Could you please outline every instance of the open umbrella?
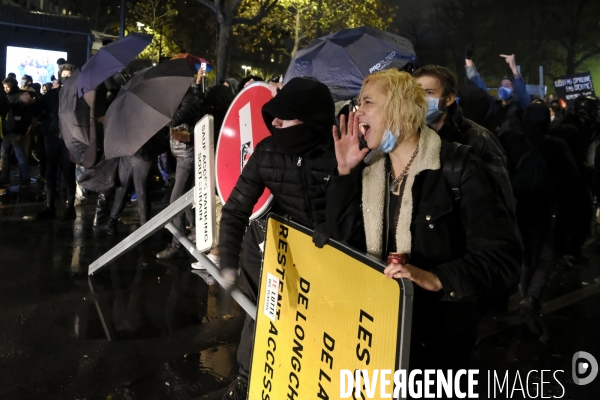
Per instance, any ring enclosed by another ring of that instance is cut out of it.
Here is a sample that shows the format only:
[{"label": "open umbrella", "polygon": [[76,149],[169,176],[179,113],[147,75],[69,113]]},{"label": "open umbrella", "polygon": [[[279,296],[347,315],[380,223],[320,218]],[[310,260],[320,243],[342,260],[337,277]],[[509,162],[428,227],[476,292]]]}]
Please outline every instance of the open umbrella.
[{"label": "open umbrella", "polygon": [[132,155],[160,130],[171,121],[183,97],[193,82],[193,69],[187,60],[182,59],[164,62],[155,67],[144,70],[136,74],[121,90],[107,111],[104,122],[105,138],[104,154],[107,159],[123,156]]},{"label": "open umbrella", "polygon": [[96,101],[97,97],[107,96],[105,92],[100,94],[95,90],[86,93],[82,99],[78,95],[78,89],[77,82],[80,71],[78,70],[72,72],[71,76],[65,81],[59,93],[59,97],[60,131],[66,146],[74,161],[81,166],[88,168],[92,166],[96,163],[100,151],[98,144],[102,144],[102,126],[94,116],[98,113],[96,109],[98,105]]},{"label": "open umbrella", "polygon": [[171,60],[174,60],[183,58],[188,60],[194,66],[196,70],[200,69],[202,63],[207,63],[206,72],[208,72],[212,71],[212,64],[208,61],[198,56],[193,55],[188,53],[179,53],[172,57]]},{"label": "open umbrella", "polygon": [[361,27],[352,29],[345,29],[315,40],[305,48],[297,52],[290,64],[284,78],[284,84],[296,77],[309,76],[317,79],[328,86],[335,101],[348,100],[358,95],[364,78],[370,73],[390,68],[402,68],[417,58],[410,40],[370,27]]},{"label": "open umbrella", "polygon": [[91,58],[82,67],[78,79],[79,96],[81,96],[97,87],[102,82],[124,68],[152,42],[153,35],[137,33],[132,33],[127,36],[117,40],[109,45],[103,47]]}]

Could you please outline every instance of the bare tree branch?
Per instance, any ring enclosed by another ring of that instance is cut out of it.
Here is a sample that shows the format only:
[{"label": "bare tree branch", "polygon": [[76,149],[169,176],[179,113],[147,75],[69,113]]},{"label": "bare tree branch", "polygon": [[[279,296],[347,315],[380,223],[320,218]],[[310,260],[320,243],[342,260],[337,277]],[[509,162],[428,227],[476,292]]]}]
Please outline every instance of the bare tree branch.
[{"label": "bare tree branch", "polygon": [[600,54],[600,48],[598,48],[593,51],[591,51],[583,55],[574,63],[574,67],[576,68],[578,67],[584,62],[590,58]]},{"label": "bare tree branch", "polygon": [[255,16],[251,18],[242,18],[238,17],[233,19],[233,24],[243,24],[252,26],[255,25],[263,19],[277,4],[277,0],[266,0],[266,2],[262,2],[259,10]]},{"label": "bare tree branch", "polygon": [[196,0],[201,4],[202,4],[206,6],[214,12],[217,13],[217,10],[215,6],[214,2],[208,1],[210,0]]}]

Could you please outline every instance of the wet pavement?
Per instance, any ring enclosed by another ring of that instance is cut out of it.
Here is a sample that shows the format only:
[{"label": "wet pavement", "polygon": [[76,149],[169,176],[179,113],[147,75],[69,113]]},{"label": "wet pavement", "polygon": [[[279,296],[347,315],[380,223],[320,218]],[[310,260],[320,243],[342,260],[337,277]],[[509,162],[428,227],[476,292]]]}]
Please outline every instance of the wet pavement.
[{"label": "wet pavement", "polygon": [[[221,310],[218,289],[190,270],[191,257],[168,261],[157,260],[154,255],[165,247],[171,237],[167,230],[160,231],[124,256],[88,278],[87,267],[138,227],[135,203],[125,209],[116,238],[93,230],[95,195],[89,195],[87,204],[77,207],[76,221],[36,221],[31,217],[41,209],[40,188],[35,183],[25,189],[12,188],[0,197],[0,366],[0,399],[197,399],[222,388],[236,375],[235,350],[245,314],[235,303],[230,310]],[[519,297],[512,296],[507,314],[488,316],[482,323],[475,364],[484,378],[484,370],[508,371],[511,387],[518,370],[526,387],[526,374],[532,370],[565,370],[557,375],[564,389],[564,399],[600,399],[600,377],[588,386],[575,385],[571,375],[571,358],[575,352],[585,350],[600,359],[600,240],[593,240],[584,252],[592,260],[572,267],[556,267],[544,297],[543,320],[548,328],[549,339],[545,344],[530,334],[517,309]],[[543,395],[560,397],[563,388],[546,375]],[[159,204],[162,194],[158,190],[153,194],[152,215],[166,207]],[[530,394],[542,378],[534,373],[529,380]],[[494,396],[480,392],[480,398],[510,398],[499,395]],[[511,398],[524,398],[517,390]]]},{"label": "wet pavement", "polygon": [[[93,230],[95,196],[90,194],[87,204],[77,207],[76,221],[35,221],[32,217],[43,205],[36,197],[40,188],[33,184],[27,188],[14,188],[0,197],[0,321],[0,399],[186,399],[219,389],[235,376],[235,350],[244,315],[236,304],[225,316],[217,306],[218,290],[190,271],[191,258],[166,261],[157,260],[153,254],[165,248],[171,237],[168,231],[161,231],[115,262],[102,269],[88,279],[87,269],[89,264],[126,237],[138,227],[135,203],[125,209],[122,219],[129,224],[119,224],[116,238]],[[155,193],[152,210],[154,215],[165,207],[159,204],[161,193]],[[58,206],[59,215],[64,207]]]}]

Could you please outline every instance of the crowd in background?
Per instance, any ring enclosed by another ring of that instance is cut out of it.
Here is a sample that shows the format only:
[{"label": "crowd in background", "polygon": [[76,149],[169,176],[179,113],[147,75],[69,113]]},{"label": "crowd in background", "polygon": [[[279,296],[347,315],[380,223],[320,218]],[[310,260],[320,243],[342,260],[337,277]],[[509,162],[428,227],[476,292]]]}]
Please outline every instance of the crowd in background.
[{"label": "crowd in background", "polygon": [[[426,112],[427,131],[414,125],[425,145],[433,133],[445,143],[457,143],[468,146],[481,165],[491,189],[496,191],[523,252],[520,274],[521,310],[533,332],[543,340],[547,340],[547,332],[540,318],[540,301],[552,269],[558,262],[568,266],[587,261],[581,250],[593,229],[597,207],[594,198],[600,198],[600,171],[598,99],[591,95],[578,97],[571,109],[563,108],[558,100],[549,95],[547,99],[530,97],[513,55],[501,55],[512,73],[498,81],[497,96],[490,95],[474,64],[471,53],[467,52],[465,63],[469,84],[460,85],[457,76],[445,67],[431,65],[409,71],[412,78],[401,78],[407,87],[414,81],[426,93],[424,98],[415,95],[414,99]],[[119,218],[128,201],[136,200],[141,225],[151,218],[151,205],[148,185],[151,168],[158,168],[171,204],[193,186],[193,131],[196,124],[205,114],[215,117],[215,144],[228,108],[238,92],[250,83],[263,79],[253,76],[241,80],[227,79],[203,93],[200,74],[183,98],[171,122],[133,155],[120,158],[115,186],[98,191],[95,228],[110,235],[116,235]],[[66,187],[66,207],[61,207],[63,219],[74,220],[77,193],[76,166],[62,138],[60,129],[59,96],[61,85],[77,67],[59,59],[59,76],[43,86],[33,83],[26,74],[19,83],[11,73],[3,80],[4,92],[0,98],[0,113],[2,117],[2,173],[0,183],[2,188],[9,188],[13,153],[19,170],[17,186],[26,187],[31,183],[29,163],[31,149],[34,145],[39,163],[38,187],[45,206],[37,215],[38,220],[55,218],[61,185]],[[345,135],[346,123],[369,108],[362,97],[343,105],[334,120],[335,111],[314,123],[321,130],[314,136],[316,143],[323,138],[323,126],[340,126]],[[278,111],[298,105],[279,83],[275,102],[262,111],[271,117],[266,123],[272,131],[278,149],[291,145],[279,137]],[[508,278],[503,293],[482,299],[478,306],[486,310],[505,307],[508,296],[515,289]],[[130,77],[120,72],[106,82],[107,107]],[[384,143],[394,134],[385,132],[381,144],[370,145],[368,135],[361,139],[361,153],[367,147],[389,153],[395,146],[392,138],[387,152]],[[163,259],[182,257],[185,252],[176,238],[157,257]],[[307,80],[299,90],[316,101],[328,96],[320,92],[323,88]],[[194,220],[190,212],[175,219],[174,224],[182,231],[188,228],[192,240]],[[365,242],[365,236],[351,237],[356,221],[352,220],[345,233],[336,235],[347,241]],[[395,171],[392,191],[401,197],[405,178]],[[452,177],[446,176],[458,202],[473,201],[451,184]],[[323,234],[325,221],[311,220],[312,227]],[[233,204],[224,209],[224,224],[230,223]],[[317,118],[324,110],[311,108],[307,102],[308,113]],[[249,235],[261,231],[260,224],[248,227]],[[392,216],[388,227],[402,219],[401,215]],[[399,250],[393,246],[379,249],[382,253]],[[419,151],[419,144],[407,167],[407,172]],[[366,157],[365,169],[377,164],[376,155],[371,165]],[[436,226],[428,214],[426,228]],[[220,248],[225,248],[230,235],[220,241]],[[329,137],[322,146],[334,146]],[[301,151],[287,156],[296,157],[307,149]],[[351,209],[351,203],[338,210]],[[363,121],[363,128],[368,132],[368,124]],[[226,225],[221,231],[230,234]],[[215,250],[213,260],[219,260]],[[335,214],[336,220],[345,217]]]}]

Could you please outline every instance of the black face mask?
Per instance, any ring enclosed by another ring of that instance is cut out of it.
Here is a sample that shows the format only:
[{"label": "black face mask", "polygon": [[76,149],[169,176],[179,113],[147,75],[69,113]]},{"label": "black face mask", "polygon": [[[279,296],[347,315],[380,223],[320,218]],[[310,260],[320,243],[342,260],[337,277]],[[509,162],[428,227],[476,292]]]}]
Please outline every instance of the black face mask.
[{"label": "black face mask", "polygon": [[301,124],[281,129],[272,127],[271,130],[277,145],[286,155],[295,156],[301,155],[310,150],[318,148],[324,144],[324,138],[322,134],[305,124]]}]

